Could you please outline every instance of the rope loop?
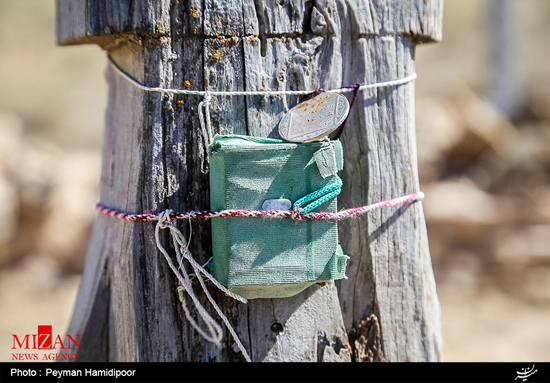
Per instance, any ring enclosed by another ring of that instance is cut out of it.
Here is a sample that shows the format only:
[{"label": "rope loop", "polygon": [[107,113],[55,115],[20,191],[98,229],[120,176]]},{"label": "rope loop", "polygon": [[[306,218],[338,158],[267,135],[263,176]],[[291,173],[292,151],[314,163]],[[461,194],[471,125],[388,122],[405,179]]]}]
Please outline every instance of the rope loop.
[{"label": "rope loop", "polygon": [[209,163],[208,149],[213,140],[213,134],[210,121],[210,103],[212,99],[212,94],[208,91],[204,92],[203,100],[198,104],[199,121],[201,129],[203,145],[204,145],[203,149],[200,151],[201,165],[201,171],[204,175],[208,173],[208,169],[205,168],[204,163],[206,158],[206,163]]},{"label": "rope loop", "polygon": [[[327,185],[322,188],[303,197],[294,203],[293,208],[294,211],[299,208],[302,208],[300,214],[306,214],[310,212],[314,209],[326,202],[330,200],[340,194],[343,183],[340,177],[336,176],[335,181]],[[308,204],[306,203],[311,202]]]},{"label": "rope loop", "polygon": [[[158,221],[155,228],[155,238],[157,247],[165,258],[169,266],[178,280],[179,284],[177,290],[179,299],[186,317],[189,322],[198,333],[204,338],[220,347],[223,336],[223,331],[221,327],[206,310],[200,302],[194,292],[190,278],[183,264],[183,259],[186,259],[190,264],[194,272],[194,277],[197,278],[204,293],[207,298],[228,329],[246,360],[250,362],[251,360],[246,350],[240,341],[235,331],[211,295],[206,286],[203,276],[212,282],[217,288],[221,290],[227,295],[246,304],[247,300],[238,295],[231,292],[219,282],[199,264],[195,261],[192,255],[188,249],[188,242],[178,228],[173,224],[172,211],[170,208],[158,214]],[[175,266],[170,256],[161,243],[160,238],[160,230],[169,228],[179,267]],[[193,304],[205,327],[201,327],[193,317],[190,312],[186,301],[184,291],[190,297]]]}]

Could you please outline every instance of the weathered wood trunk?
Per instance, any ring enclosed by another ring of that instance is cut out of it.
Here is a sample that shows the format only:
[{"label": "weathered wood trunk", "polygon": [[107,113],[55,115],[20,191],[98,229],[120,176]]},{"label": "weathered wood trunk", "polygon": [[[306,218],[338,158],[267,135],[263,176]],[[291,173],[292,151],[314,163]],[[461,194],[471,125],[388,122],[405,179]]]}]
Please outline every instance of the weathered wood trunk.
[{"label": "weathered wood trunk", "polygon": [[521,28],[520,18],[517,17],[520,3],[509,0],[488,2],[488,11],[490,31],[491,47],[490,57],[491,61],[491,70],[489,82],[488,96],[490,100],[507,118],[512,120],[517,118],[525,104],[525,92],[522,75],[522,59],[520,47],[521,35],[516,32]]},{"label": "weathered wood trunk", "polygon": [[[169,88],[208,90],[276,90],[329,88],[401,78],[413,73],[416,43],[441,39],[441,0],[381,1],[216,0],[130,1],[58,0],[58,44],[96,43],[108,50],[120,66],[145,85]],[[369,342],[361,352],[374,354],[374,360],[441,360],[441,335],[439,311],[421,203],[401,209],[388,209],[340,224],[341,244],[350,258],[347,279],[332,288],[315,286],[292,298],[251,300],[247,306],[211,290],[255,361],[350,361],[347,331],[373,314],[379,324],[369,331],[378,342]],[[218,349],[201,338],[186,321],[177,298],[175,280],[154,242],[154,223],[128,223],[98,215],[73,316],[67,333],[82,334],[79,360],[138,361],[241,361],[243,356],[232,349],[233,341],[226,330],[224,347]],[[169,208],[178,211],[209,210],[208,177],[201,172],[198,107],[201,97],[146,93],[134,87],[110,68],[108,72],[109,90],[100,192],[101,203],[129,212],[159,212]],[[344,189],[338,201],[342,208],[364,205],[418,190],[414,120],[414,82],[403,86],[361,92],[341,138],[345,149]],[[283,113],[297,102],[296,97],[213,97],[211,112],[214,132],[277,137],[276,126]],[[210,222],[194,222],[190,251],[201,264],[211,255]],[[189,231],[189,223],[180,223],[183,232]],[[204,306],[216,316],[200,293]],[[167,234],[163,245],[170,248]]]}]

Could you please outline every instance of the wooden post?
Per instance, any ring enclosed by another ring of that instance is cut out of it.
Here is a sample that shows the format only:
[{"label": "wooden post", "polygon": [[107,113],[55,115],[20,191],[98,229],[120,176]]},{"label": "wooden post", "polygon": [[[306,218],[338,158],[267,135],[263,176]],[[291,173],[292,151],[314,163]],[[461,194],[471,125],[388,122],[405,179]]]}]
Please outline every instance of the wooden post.
[{"label": "wooden post", "polygon": [[[217,0],[130,1],[58,0],[58,43],[62,45],[96,43],[109,52],[122,68],[144,84],[168,88],[207,90],[276,90],[329,88],[401,78],[413,73],[415,44],[441,38],[442,0],[380,1]],[[251,300],[247,306],[211,290],[255,361],[351,361],[346,331],[370,316],[375,342],[362,347],[376,354],[375,360],[440,360],[441,346],[440,316],[421,203],[404,208],[384,210],[339,226],[343,249],[350,257],[347,279],[336,288],[314,286],[292,298]],[[82,334],[79,360],[110,361],[242,361],[242,354],[235,352],[227,330],[221,350],[201,338],[186,321],[177,298],[175,279],[155,245],[153,223],[128,223],[98,215],[75,308],[68,332]],[[108,72],[109,90],[100,191],[101,203],[129,212],[159,212],[169,208],[178,211],[209,210],[208,176],[201,173],[198,107],[201,97],[146,93],[134,87],[110,68]],[[346,159],[341,207],[359,206],[416,191],[418,186],[414,118],[414,83],[360,93],[342,138]],[[211,112],[214,132],[277,137],[276,125],[286,109],[296,104],[296,97],[213,97]],[[198,262],[204,263],[211,253],[210,224],[196,221],[192,224],[193,234],[190,250]],[[184,222],[179,228],[188,233],[189,225]],[[200,293],[204,306],[216,316]]]},{"label": "wooden post", "polygon": [[509,0],[489,2],[488,7],[491,48],[490,56],[491,62],[491,68],[488,97],[493,104],[510,120],[517,118],[525,104],[525,91],[522,76],[522,61],[520,46],[521,35],[515,32],[521,28],[520,18],[516,17],[520,10],[519,3]]}]

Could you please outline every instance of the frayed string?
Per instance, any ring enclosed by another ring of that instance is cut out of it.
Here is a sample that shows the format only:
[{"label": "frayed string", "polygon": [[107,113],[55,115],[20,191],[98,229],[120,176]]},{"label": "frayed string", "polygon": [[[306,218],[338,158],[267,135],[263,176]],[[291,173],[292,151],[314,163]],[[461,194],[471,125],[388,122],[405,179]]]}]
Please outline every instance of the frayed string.
[{"label": "frayed string", "polygon": [[[187,319],[193,327],[203,338],[219,347],[223,336],[223,332],[221,327],[206,310],[199,301],[193,290],[192,284],[183,264],[183,259],[187,259],[194,271],[194,275],[200,283],[204,293],[228,329],[239,348],[248,362],[251,361],[250,357],[227,318],[216,303],[206,287],[203,275],[219,289],[232,298],[241,302],[247,303],[246,299],[230,291],[220,283],[198,263],[194,259],[188,248],[188,244],[185,238],[179,229],[175,225],[171,216],[172,210],[168,209],[158,215],[158,220],[155,230],[155,238],[157,247],[164,256],[169,266],[179,281],[179,285],[177,289],[178,295]],[[160,230],[169,228],[179,267],[175,266],[171,258],[160,242]],[[184,292],[188,294],[198,313],[207,328],[201,327],[193,317],[189,311]]]}]

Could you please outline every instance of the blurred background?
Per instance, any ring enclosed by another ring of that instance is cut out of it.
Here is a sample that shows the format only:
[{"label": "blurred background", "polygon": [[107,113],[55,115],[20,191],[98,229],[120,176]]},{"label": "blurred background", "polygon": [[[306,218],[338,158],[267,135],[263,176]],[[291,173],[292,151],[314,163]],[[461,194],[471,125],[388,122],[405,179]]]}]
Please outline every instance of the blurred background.
[{"label": "blurred background", "polygon": [[[416,112],[419,166],[428,232],[443,320],[444,357],[446,361],[550,361],[550,131],[550,1],[541,0],[445,0],[444,37],[441,43],[421,45],[417,48]],[[104,53],[96,46],[55,47],[55,1],[33,0],[18,1],[0,0],[0,361],[11,361],[12,334],[36,333],[37,324],[53,324],[53,333],[64,333],[70,319],[94,217],[100,166],[100,153],[107,89],[103,73],[106,63]]]}]

